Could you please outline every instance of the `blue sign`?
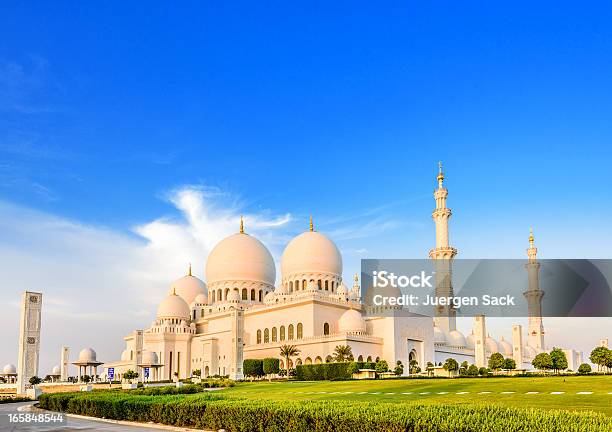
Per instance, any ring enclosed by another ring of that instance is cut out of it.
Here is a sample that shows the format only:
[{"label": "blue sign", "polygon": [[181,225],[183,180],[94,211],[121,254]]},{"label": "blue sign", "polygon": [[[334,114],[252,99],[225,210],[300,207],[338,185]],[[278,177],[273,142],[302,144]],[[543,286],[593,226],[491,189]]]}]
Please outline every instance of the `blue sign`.
[{"label": "blue sign", "polygon": [[150,369],[149,367],[145,367],[144,370],[144,376],[145,378],[149,378],[149,373]]},{"label": "blue sign", "polygon": [[113,367],[109,367],[111,368],[108,368],[108,376],[109,380],[113,380],[114,378],[114,373],[115,371]]}]

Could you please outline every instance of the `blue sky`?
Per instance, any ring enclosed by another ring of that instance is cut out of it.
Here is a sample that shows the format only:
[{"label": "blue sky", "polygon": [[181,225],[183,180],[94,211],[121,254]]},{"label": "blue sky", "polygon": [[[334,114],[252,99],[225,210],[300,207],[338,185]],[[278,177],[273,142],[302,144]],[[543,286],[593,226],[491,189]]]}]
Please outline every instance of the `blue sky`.
[{"label": "blue sky", "polygon": [[[226,231],[228,222],[244,212],[278,258],[285,241],[306,228],[311,213],[319,230],[332,234],[345,254],[345,278],[358,268],[360,257],[424,257],[433,245],[432,196],[438,159],[445,163],[453,217],[450,239],[464,257],[523,257],[529,225],[534,225],[542,256],[610,258],[606,239],[611,238],[610,211],[612,112],[612,7],[605,2],[527,2],[502,5],[489,2],[314,2],[302,3],[182,2],[178,4],[109,2],[95,6],[79,2],[36,3],[6,2],[0,7],[0,197],[5,212],[0,247],[13,253],[15,279],[43,259],[31,251],[58,246],[58,239],[27,238],[31,221],[82,227],[87,233],[107,234],[145,245],[137,254],[143,270],[164,258],[148,259],[147,250],[184,251],[169,267],[177,272],[188,259],[202,264],[205,254],[191,253]],[[74,249],[57,249],[66,266],[92,248]],[[200,226],[209,237],[176,241]],[[49,277],[41,273],[26,287],[17,282],[16,293]],[[73,286],[75,282],[58,275],[54,287]],[[269,224],[282,226],[277,236],[266,232]],[[101,266],[93,257],[87,265]]]}]

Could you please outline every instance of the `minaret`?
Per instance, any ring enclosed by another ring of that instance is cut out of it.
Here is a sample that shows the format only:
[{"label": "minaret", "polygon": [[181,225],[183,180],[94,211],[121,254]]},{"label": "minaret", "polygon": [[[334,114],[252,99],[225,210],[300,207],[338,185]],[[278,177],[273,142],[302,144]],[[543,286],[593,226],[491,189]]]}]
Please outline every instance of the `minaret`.
[{"label": "minaret", "polygon": [[530,246],[527,250],[528,262],[525,266],[528,273],[528,290],[523,294],[527,301],[528,305],[528,345],[538,350],[545,350],[544,337],[544,328],[542,322],[541,301],[545,293],[539,287],[539,276],[540,264],[537,260],[537,249],[534,245],[534,239],[533,230],[530,230],[529,242]]},{"label": "minaret", "polygon": [[[449,234],[448,223],[452,213],[450,209],[446,206],[448,191],[443,185],[444,175],[441,162],[439,162],[439,172],[437,177],[438,187],[434,192],[434,198],[436,203],[436,207],[432,214],[436,227],[436,247],[429,252],[430,259],[436,260],[435,264],[436,276],[436,286],[435,293],[436,297],[453,297],[452,274],[452,261],[457,254],[457,250],[449,245]],[[434,325],[444,332],[447,333],[456,329],[456,311],[453,306],[440,306],[436,308],[434,320]]]}]

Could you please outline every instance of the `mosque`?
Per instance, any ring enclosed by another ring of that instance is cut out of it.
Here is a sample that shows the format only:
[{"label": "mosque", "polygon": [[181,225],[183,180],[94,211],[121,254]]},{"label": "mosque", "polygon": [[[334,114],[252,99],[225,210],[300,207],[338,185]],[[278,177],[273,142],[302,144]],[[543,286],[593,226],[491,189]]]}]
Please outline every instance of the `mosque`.
[{"label": "mosque", "polygon": [[[220,241],[210,253],[206,263],[206,283],[189,273],[171,284],[167,297],[159,305],[155,320],[145,330],[136,330],[124,337],[125,347],[120,360],[103,364],[106,375],[111,367],[117,380],[130,368],[153,380],[187,379],[198,368],[203,376],[226,375],[234,379],[243,379],[243,359],[279,357],[279,347],[286,344],[296,345],[300,352],[289,366],[330,362],[336,345],[349,345],[356,360],[369,362],[384,358],[391,366],[399,360],[405,365],[415,359],[423,370],[428,362],[437,364],[450,357],[485,367],[491,354],[498,352],[515,359],[518,368],[531,369],[532,358],[546,348],[540,306],[543,293],[539,288],[538,277],[540,266],[532,232],[529,238],[527,269],[530,284],[524,295],[529,305],[529,321],[525,340],[521,324],[512,326],[512,341],[495,339],[486,332],[485,316],[475,316],[473,332],[465,337],[456,327],[456,310],[449,306],[433,317],[419,315],[399,316],[366,316],[357,275],[350,286],[342,279],[343,265],[341,253],[332,240],[315,229],[311,220],[309,229],[291,240],[281,256],[280,281],[275,287],[277,276],[274,260],[265,245],[246,231],[241,219],[238,232]],[[444,174],[440,165],[434,197],[436,206],[432,214],[436,229],[436,243],[428,257],[450,266],[458,250],[450,246],[448,224],[452,213],[446,204],[448,192],[444,185]],[[582,353],[567,350],[569,369],[575,370],[582,360]],[[442,286],[437,294],[452,294],[452,283]]]}]

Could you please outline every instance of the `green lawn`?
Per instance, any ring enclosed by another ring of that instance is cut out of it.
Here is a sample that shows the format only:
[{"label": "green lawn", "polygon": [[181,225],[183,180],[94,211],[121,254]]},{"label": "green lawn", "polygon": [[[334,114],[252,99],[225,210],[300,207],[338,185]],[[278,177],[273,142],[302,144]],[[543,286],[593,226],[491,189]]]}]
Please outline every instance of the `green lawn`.
[{"label": "green lawn", "polygon": [[[454,404],[492,403],[527,408],[578,410],[590,410],[612,415],[612,376],[588,376],[520,378],[452,379],[414,379],[361,381],[273,382],[239,383],[235,387],[221,391],[224,395],[260,399],[299,400],[337,400],[372,401],[393,403],[398,402],[418,402],[428,404]],[[592,394],[578,394],[578,392],[592,392]],[[553,392],[563,392],[563,394],[550,394]],[[529,392],[539,392],[536,394],[525,394]],[[457,392],[469,392],[462,394]]]}]

